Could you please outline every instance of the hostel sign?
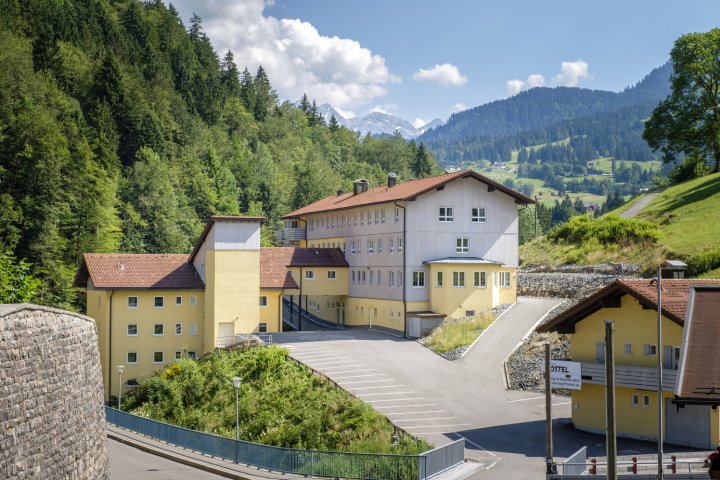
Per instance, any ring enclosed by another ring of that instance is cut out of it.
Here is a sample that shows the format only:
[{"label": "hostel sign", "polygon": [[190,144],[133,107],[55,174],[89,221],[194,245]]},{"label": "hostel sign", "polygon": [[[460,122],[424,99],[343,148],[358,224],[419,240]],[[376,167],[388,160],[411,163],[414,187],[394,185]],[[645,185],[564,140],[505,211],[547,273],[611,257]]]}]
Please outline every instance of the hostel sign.
[{"label": "hostel sign", "polygon": [[579,390],[581,389],[581,363],[577,362],[558,360],[551,360],[550,365],[550,376],[552,388]]}]

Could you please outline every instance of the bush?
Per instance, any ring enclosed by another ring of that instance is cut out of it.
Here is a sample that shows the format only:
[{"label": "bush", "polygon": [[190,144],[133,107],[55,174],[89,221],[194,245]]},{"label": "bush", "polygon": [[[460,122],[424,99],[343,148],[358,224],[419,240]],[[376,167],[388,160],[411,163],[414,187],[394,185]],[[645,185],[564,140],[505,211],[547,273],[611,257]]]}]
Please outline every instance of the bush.
[{"label": "bush", "polygon": [[656,224],[643,220],[622,218],[612,215],[594,219],[589,216],[583,215],[573,217],[566,223],[555,228],[547,236],[556,242],[562,240],[569,243],[580,244],[587,242],[594,241],[604,244],[619,244],[631,242],[642,242],[646,241],[657,242],[661,236],[660,230]]},{"label": "bush", "polygon": [[714,249],[708,250],[694,255],[688,258],[686,262],[688,266],[687,271],[688,276],[695,277],[713,269],[720,267],[720,247]]}]

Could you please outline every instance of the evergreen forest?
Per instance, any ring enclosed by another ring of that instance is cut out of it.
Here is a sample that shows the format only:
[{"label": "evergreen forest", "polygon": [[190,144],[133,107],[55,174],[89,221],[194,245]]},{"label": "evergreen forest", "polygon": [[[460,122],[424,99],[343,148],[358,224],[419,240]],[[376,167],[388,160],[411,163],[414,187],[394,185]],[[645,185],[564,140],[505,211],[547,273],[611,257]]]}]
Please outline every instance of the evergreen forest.
[{"label": "evergreen forest", "polygon": [[387,138],[361,137],[334,122],[326,123],[306,96],[300,103],[280,102],[263,67],[251,72],[243,66],[243,59],[216,52],[197,15],[185,26],[174,7],[159,0],[65,0],[57,2],[38,0],[0,0],[0,201],[0,253],[22,265],[12,276],[33,276],[40,281],[24,299],[61,308],[82,309],[81,300],[71,284],[83,252],[190,252],[210,214],[264,215],[263,244],[271,245],[282,214],[340,190],[348,191],[354,178],[367,178],[373,186],[385,181],[388,172],[396,172],[400,181],[438,173],[433,154],[422,145],[394,136]]}]

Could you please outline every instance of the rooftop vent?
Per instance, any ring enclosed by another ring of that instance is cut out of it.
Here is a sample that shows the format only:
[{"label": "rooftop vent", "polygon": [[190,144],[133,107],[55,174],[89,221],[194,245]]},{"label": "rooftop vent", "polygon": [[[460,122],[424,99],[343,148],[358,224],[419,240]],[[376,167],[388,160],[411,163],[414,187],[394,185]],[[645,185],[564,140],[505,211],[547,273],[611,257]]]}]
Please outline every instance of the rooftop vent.
[{"label": "rooftop vent", "polygon": [[388,174],[387,187],[390,188],[391,188],[395,186],[397,181],[397,177],[395,173],[391,172]]}]

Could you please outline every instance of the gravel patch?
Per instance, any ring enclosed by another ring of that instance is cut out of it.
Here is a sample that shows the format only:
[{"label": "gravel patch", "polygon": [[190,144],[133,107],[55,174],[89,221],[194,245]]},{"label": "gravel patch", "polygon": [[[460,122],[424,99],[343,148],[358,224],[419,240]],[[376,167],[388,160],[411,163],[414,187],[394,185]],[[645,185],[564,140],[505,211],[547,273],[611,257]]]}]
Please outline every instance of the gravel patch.
[{"label": "gravel patch", "polygon": [[618,278],[634,278],[628,275],[616,276],[603,273],[557,272],[530,272],[522,270],[517,272],[518,295],[526,296],[568,298],[581,299],[593,293]]},{"label": "gravel patch", "polygon": [[[505,366],[508,375],[509,389],[513,390],[530,391],[544,393],[544,377],[542,367],[545,341],[550,341],[551,347],[551,358],[566,360],[570,355],[570,344],[567,335],[559,335],[555,333],[548,334],[533,332],[516,350],[508,359]],[[567,394],[566,390],[554,390],[554,393]]]}]

